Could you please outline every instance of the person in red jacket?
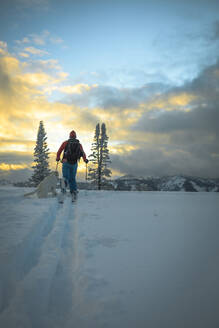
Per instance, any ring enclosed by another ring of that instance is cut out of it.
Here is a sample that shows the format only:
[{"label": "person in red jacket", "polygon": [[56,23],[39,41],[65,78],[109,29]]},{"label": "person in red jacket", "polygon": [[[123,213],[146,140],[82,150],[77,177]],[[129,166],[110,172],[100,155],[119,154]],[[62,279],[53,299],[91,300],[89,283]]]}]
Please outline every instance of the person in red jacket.
[{"label": "person in red jacket", "polygon": [[60,160],[61,153],[63,152],[63,156],[61,161],[62,163],[62,172],[65,183],[65,186],[69,185],[71,195],[76,198],[77,193],[77,189],[76,176],[78,164],[78,160],[82,157],[85,163],[88,163],[88,160],[82,146],[79,141],[76,137],[76,133],[74,130],[70,132],[69,139],[63,142],[60,147],[57,153],[56,157],[56,161],[59,162]]}]

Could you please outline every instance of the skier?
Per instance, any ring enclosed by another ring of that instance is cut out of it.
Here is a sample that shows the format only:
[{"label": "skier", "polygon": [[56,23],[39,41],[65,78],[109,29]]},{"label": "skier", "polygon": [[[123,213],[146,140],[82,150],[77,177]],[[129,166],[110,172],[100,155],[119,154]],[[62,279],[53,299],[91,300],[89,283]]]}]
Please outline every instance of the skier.
[{"label": "skier", "polygon": [[80,157],[83,157],[84,162],[88,164],[88,160],[82,146],[79,141],[76,137],[76,133],[73,129],[69,134],[69,139],[63,142],[60,147],[57,153],[56,157],[56,161],[59,162],[62,151],[64,151],[62,161],[61,159],[62,165],[62,174],[64,179],[65,185],[63,189],[62,187],[62,192],[65,193],[67,185],[69,185],[71,196],[72,194],[72,201],[75,201],[77,197],[77,189],[76,176],[78,164]]}]

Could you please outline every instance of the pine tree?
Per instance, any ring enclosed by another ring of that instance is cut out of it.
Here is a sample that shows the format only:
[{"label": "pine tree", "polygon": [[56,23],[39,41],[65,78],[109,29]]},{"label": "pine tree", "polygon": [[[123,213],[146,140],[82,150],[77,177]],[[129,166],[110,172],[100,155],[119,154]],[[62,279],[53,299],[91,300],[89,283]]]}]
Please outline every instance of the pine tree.
[{"label": "pine tree", "polygon": [[92,153],[89,157],[92,164],[92,166],[89,170],[88,176],[91,181],[97,185],[99,190],[100,190],[102,186],[106,183],[107,179],[106,178],[111,176],[111,171],[107,167],[107,166],[110,162],[109,152],[108,147],[108,137],[106,133],[106,126],[104,122],[101,126],[101,132],[100,130],[100,126],[99,122],[96,126],[94,138],[94,142],[92,144]]},{"label": "pine tree", "polygon": [[90,156],[89,154],[90,162],[92,163],[92,167],[89,168],[88,179],[97,184],[98,176],[98,170],[100,155],[100,125],[99,122],[96,126],[94,138],[94,140],[92,144],[91,150],[92,152]]},{"label": "pine tree", "polygon": [[43,121],[40,121],[39,127],[38,129],[36,145],[34,149],[34,159],[35,165],[31,167],[34,169],[34,170],[33,174],[30,180],[34,185],[35,186],[36,186],[50,173],[48,159],[49,161],[49,149],[48,149],[46,140],[47,138],[43,123]]},{"label": "pine tree", "polygon": [[101,133],[100,152],[100,157],[101,175],[101,183],[103,184],[108,180],[105,178],[109,177],[107,178],[111,177],[111,170],[106,166],[111,163],[109,155],[108,144],[108,139],[109,139],[106,133],[106,126],[104,122],[101,126]]}]

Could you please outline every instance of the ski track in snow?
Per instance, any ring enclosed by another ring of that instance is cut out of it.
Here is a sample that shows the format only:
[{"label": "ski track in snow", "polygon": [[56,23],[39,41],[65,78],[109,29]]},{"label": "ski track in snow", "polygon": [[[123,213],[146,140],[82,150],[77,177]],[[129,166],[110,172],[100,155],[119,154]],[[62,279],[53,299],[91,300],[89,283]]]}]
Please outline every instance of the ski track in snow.
[{"label": "ski track in snow", "polygon": [[[45,210],[40,205],[49,201],[49,206],[45,208],[46,212],[42,215],[38,215],[36,222],[21,241],[17,237],[18,244],[7,250],[7,243],[3,244],[8,238],[11,242],[16,235],[16,225],[22,225],[22,220],[18,220],[11,230],[12,236],[5,235],[5,240],[1,240],[1,276],[0,295],[2,296],[0,300],[0,323],[1,327],[19,328],[55,327],[61,327],[68,316],[69,312],[72,316],[74,282],[76,281],[77,269],[77,238],[75,225],[76,221],[74,213],[75,210],[70,201],[70,198],[66,198],[64,205],[57,204],[56,199],[42,200],[22,199],[21,196],[14,197],[15,208],[17,208],[17,216],[19,216],[19,207],[25,206],[25,203],[32,202],[32,207],[35,203],[35,210],[39,213]],[[5,210],[11,211],[3,208],[3,215]],[[14,213],[11,213],[11,217],[14,217]]]},{"label": "ski track in snow", "polygon": [[[85,295],[87,291],[100,287],[103,279],[88,270],[84,271],[83,258],[90,255],[85,252],[86,247],[92,248],[101,243],[107,247],[112,247],[114,239],[104,239],[96,241],[85,238],[83,232],[79,232],[78,219],[84,220],[81,215],[87,216],[87,212],[78,213],[78,205],[80,208],[80,198],[76,203],[72,204],[70,197],[65,197],[64,204],[59,204],[56,199],[48,199],[24,198],[19,187],[13,190],[12,198],[13,207],[8,208],[8,201],[11,196],[10,189],[1,199],[2,203],[1,212],[2,221],[1,226],[4,231],[0,243],[1,266],[0,275],[0,327],[9,328],[46,328],[51,327],[55,328],[90,327],[105,327],[102,317],[98,319],[98,314],[102,312],[101,302],[94,299],[86,299]],[[91,217],[96,218],[98,214],[91,212]],[[89,202],[93,204],[92,196]],[[19,236],[19,227],[22,227],[21,231]],[[8,219],[3,223],[4,217]],[[95,213],[98,208],[94,207]],[[84,196],[88,196],[85,191]],[[11,222],[7,221],[11,217]]]}]

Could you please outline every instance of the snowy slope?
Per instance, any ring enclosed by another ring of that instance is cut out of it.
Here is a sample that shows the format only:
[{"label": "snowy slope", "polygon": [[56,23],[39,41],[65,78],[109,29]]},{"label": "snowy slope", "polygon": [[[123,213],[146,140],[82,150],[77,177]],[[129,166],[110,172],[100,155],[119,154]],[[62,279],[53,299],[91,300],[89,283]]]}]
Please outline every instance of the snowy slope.
[{"label": "snowy slope", "polygon": [[94,191],[81,191],[77,203],[72,204],[67,197],[63,206],[56,203],[56,199],[46,199],[25,198],[21,195],[26,191],[22,188],[0,187],[0,200],[0,327],[9,328],[43,328],[48,327],[61,328],[98,328],[102,327],[123,328],[164,328],[202,328],[219,326],[217,303],[219,289],[218,282],[219,273],[218,254],[219,243],[218,234],[219,229],[218,212],[219,208],[218,193],[136,192]]}]

